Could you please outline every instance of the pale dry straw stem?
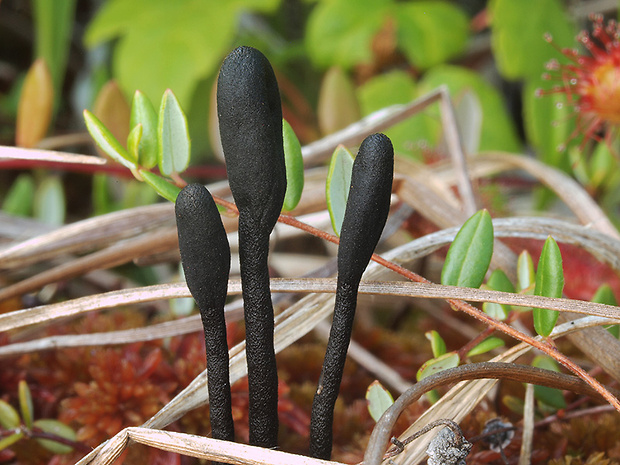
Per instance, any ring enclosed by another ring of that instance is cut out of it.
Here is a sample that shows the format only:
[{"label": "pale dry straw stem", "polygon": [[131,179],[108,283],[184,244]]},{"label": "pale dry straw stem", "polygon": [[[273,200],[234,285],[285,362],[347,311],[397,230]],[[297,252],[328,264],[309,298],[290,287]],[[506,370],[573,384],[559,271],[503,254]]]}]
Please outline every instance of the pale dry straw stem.
[{"label": "pale dry straw stem", "polygon": [[5,160],[33,160],[48,161],[60,163],[100,166],[107,164],[107,160],[101,157],[84,155],[53,151],[49,150],[24,148],[9,146],[0,146],[0,161]]},{"label": "pale dry straw stem", "polygon": [[531,461],[532,448],[534,435],[534,425],[535,421],[534,412],[535,403],[534,392],[534,385],[527,383],[526,388],[524,408],[523,419],[523,424],[522,443],[518,465],[529,465]]},{"label": "pale dry straw stem", "polygon": [[100,451],[100,455],[89,463],[96,465],[110,465],[118,458],[130,440],[134,442],[159,449],[205,460],[213,460],[232,464],[253,465],[344,465],[339,462],[321,460],[299,455],[242,444],[229,442],[185,433],[155,430],[138,427],[131,427],[123,430],[107,443]]},{"label": "pale dry straw stem", "polygon": [[[561,311],[600,316],[615,319],[620,318],[620,310],[616,307],[597,303],[567,299],[536,296],[487,290],[447,286],[431,283],[421,283],[402,281],[390,281],[384,282],[362,281],[359,293],[366,294],[438,299],[456,299],[479,302],[492,302],[509,305],[544,308]],[[190,297],[189,291],[184,283],[149,286],[142,288],[114,291],[24,310],[19,310],[0,315],[0,332],[36,324],[47,323],[57,319],[80,315],[88,312],[128,305],[167,299]],[[272,292],[304,293],[335,293],[335,278],[273,278],[271,285]],[[229,280],[228,294],[235,295],[240,293],[240,280]]]}]

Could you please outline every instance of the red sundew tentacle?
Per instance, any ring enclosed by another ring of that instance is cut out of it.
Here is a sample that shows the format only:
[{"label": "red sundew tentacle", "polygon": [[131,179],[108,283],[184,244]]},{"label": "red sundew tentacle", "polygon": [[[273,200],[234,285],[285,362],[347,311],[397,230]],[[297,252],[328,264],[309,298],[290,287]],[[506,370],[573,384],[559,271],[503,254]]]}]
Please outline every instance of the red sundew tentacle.
[{"label": "red sundew tentacle", "polygon": [[548,72],[543,74],[543,79],[562,82],[549,89],[535,91],[540,96],[560,93],[566,95],[568,104],[574,108],[577,122],[575,131],[569,136],[569,141],[583,134],[582,148],[590,140],[600,141],[604,138],[608,142],[617,134],[620,123],[620,31],[617,21],[610,21],[605,24],[601,15],[595,15],[590,17],[593,25],[591,34],[582,30],[575,39],[588,51],[585,55],[576,50],[557,46],[550,35],[546,34],[543,38],[571,62],[564,64],[555,59],[550,60],[545,67]]}]

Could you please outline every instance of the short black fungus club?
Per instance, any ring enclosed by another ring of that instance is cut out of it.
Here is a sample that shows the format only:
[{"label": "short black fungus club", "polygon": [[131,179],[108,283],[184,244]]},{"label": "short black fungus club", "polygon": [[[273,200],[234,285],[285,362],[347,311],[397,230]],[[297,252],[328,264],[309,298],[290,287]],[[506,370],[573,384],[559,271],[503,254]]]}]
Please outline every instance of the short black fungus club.
[{"label": "short black fungus club", "polygon": [[327,460],[331,457],[333,410],[338,394],[351,335],[357,300],[358,290],[362,275],[367,266],[381,235],[389,213],[393,174],[393,147],[388,137],[382,134],[374,134],[367,137],[361,145],[353,166],[350,189],[342,226],[338,254],[338,276],[334,315],[318,388],[315,394],[311,414],[310,439],[310,456]]},{"label": "short black fungus club", "polygon": [[234,428],[231,405],[231,394],[229,378],[229,361],[224,311],[231,258],[228,240],[220,215],[211,195],[205,187],[199,184],[189,184],[179,194],[176,201],[175,209],[181,259],[188,287],[200,310],[205,336],[207,359],[208,387],[210,406],[210,418],[213,438],[230,441],[234,441]]},{"label": "short black fungus club", "polygon": [[223,62],[218,76],[217,101],[220,133],[231,191],[239,211],[239,249],[246,332],[246,347],[248,370],[250,444],[271,448],[277,446],[278,424],[277,406],[278,398],[278,381],[273,340],[274,326],[274,315],[269,286],[268,261],[269,237],[280,214],[286,189],[286,177],[283,146],[281,101],[274,72],[265,56],[257,50],[250,47],[239,47],[230,53]]}]

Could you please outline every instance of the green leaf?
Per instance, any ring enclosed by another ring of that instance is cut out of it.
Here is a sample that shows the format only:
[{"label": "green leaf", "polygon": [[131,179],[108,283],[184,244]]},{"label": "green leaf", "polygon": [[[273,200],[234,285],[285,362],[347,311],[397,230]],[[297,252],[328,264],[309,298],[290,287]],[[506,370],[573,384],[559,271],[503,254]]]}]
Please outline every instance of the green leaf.
[{"label": "green leaf", "polygon": [[488,337],[483,341],[470,350],[466,356],[471,357],[478,355],[483,354],[492,350],[496,348],[504,346],[505,342],[501,339],[496,337]]},{"label": "green leaf", "polygon": [[[539,261],[536,276],[535,295],[551,297],[561,297],[564,284],[561,253],[557,244],[553,238],[549,236],[544,244]],[[534,324],[537,333],[542,336],[549,336],[554,327],[559,315],[559,311],[539,308],[534,308],[533,312]]]},{"label": "green leaf", "polygon": [[337,65],[347,69],[357,64],[370,62],[372,57],[371,44],[373,38],[383,25],[390,6],[391,0],[358,0],[354,2],[347,0],[333,0],[319,3],[312,11],[306,24],[305,45],[308,54],[315,65],[324,68]]},{"label": "green leaf", "polygon": [[395,17],[397,25],[397,38],[399,47],[417,68],[426,69],[444,62],[453,57],[463,52],[467,45],[469,33],[469,21],[466,14],[459,8],[453,4],[443,1],[432,0],[398,4]]},{"label": "green leaf", "polygon": [[18,387],[18,394],[21,413],[24,424],[29,428],[32,428],[34,415],[33,412],[33,406],[31,393],[28,385],[25,380],[20,380]]},{"label": "green leaf", "polygon": [[24,433],[20,431],[20,432],[12,434],[1,439],[0,440],[0,451],[1,451],[8,448],[17,442],[23,437],[24,437]]},{"label": "green leaf", "polygon": [[390,393],[379,381],[375,380],[368,388],[366,392],[366,397],[369,413],[376,423],[386,410],[394,403],[394,399]]},{"label": "green leaf", "polygon": [[482,284],[493,254],[493,226],[491,217],[486,209],[476,213],[465,222],[457,234],[448,251],[441,275],[441,284],[448,285],[477,288]]},{"label": "green leaf", "polygon": [[432,330],[425,333],[425,337],[431,342],[431,347],[433,355],[435,358],[445,354],[447,349],[446,348],[446,344],[437,331]]},{"label": "green leaf", "polygon": [[143,129],[142,124],[137,124],[130,132],[127,139],[127,146],[128,152],[132,159],[137,163],[139,156],[139,145],[141,141],[143,133]]},{"label": "green leaf", "polygon": [[358,121],[361,117],[360,110],[353,82],[346,72],[340,66],[333,66],[325,73],[320,87],[317,108],[317,117],[319,129],[323,135],[331,134],[348,126]]},{"label": "green leaf", "polygon": [[455,102],[459,102],[466,92],[470,92],[476,96],[480,104],[482,112],[482,123],[479,144],[479,151],[499,150],[513,152],[519,152],[522,146],[512,119],[507,110],[505,102],[499,91],[485,80],[480,74],[465,68],[451,65],[439,65],[429,70],[418,84],[419,93],[427,93],[442,85],[446,85]]},{"label": "green leaf", "polygon": [[489,13],[492,20],[492,28],[491,43],[497,65],[503,76],[509,79],[537,78],[544,72],[544,64],[552,58],[556,57],[560,54],[543,39],[544,34],[549,33],[553,36],[554,42],[560,47],[569,47],[573,45],[576,31],[565,10],[563,4],[560,0],[494,0],[489,3]]},{"label": "green leaf", "polygon": [[304,170],[302,153],[301,149],[301,145],[293,129],[287,121],[283,119],[283,140],[286,169],[287,187],[283,204],[283,211],[292,211],[298,204],[302,194],[304,183]]},{"label": "green leaf", "polygon": [[331,159],[326,181],[326,197],[327,205],[331,220],[333,231],[339,236],[343,220],[351,182],[351,176],[354,158],[350,151],[340,144],[334,152]]},{"label": "green leaf", "polygon": [[139,170],[139,173],[146,183],[156,190],[156,192],[164,198],[172,202],[175,202],[177,196],[181,189],[175,185],[169,182],[165,179],[158,175],[145,170]]},{"label": "green leaf", "polygon": [[34,201],[34,213],[35,217],[45,224],[59,226],[63,224],[65,219],[65,199],[63,185],[58,176],[47,176],[41,183],[35,192]]},{"label": "green leaf", "polygon": [[129,154],[118,141],[97,117],[88,110],[84,110],[84,119],[88,130],[98,147],[116,162],[132,170],[136,168],[135,162],[134,162]]},{"label": "green leaf", "polygon": [[[618,305],[615,295],[609,284],[605,283],[600,286],[595,293],[591,300],[592,302],[599,303],[616,306]],[[615,338],[620,338],[620,325],[611,325],[606,328]]]},{"label": "green leaf", "polygon": [[[389,106],[397,104],[407,104],[418,96],[415,82],[409,74],[404,71],[398,70],[375,76],[357,88],[357,95],[363,115],[365,116]],[[392,142],[396,153],[419,155],[420,150],[435,144],[439,138],[441,124],[436,116],[425,110],[424,112],[414,115],[384,131]]]},{"label": "green leaf", "polygon": [[441,356],[429,360],[423,364],[417,373],[416,378],[419,381],[431,375],[447,369],[457,367],[460,361],[458,353],[454,352],[450,352]]},{"label": "green leaf", "polygon": [[158,151],[157,142],[158,118],[157,114],[151,102],[145,94],[137,90],[134,95],[131,107],[130,122],[130,127],[135,128],[137,124],[142,124],[142,137],[139,142],[138,151],[138,164],[145,168],[150,169],[157,165],[157,155]]},{"label": "green leaf", "polygon": [[[534,390],[536,399],[556,409],[561,409],[566,408],[566,403],[561,390],[556,389],[544,386],[535,385]],[[536,356],[532,362],[532,366],[557,372],[560,371],[559,367],[553,359],[547,356]]]},{"label": "green leaf", "polygon": [[36,35],[35,52],[37,57],[43,57],[48,65],[54,82],[55,95],[60,96],[72,37],[72,31],[75,19],[75,10],[76,0],[57,0],[53,2],[46,0],[34,0],[32,4],[36,29]]},{"label": "green leaf", "polygon": [[233,42],[240,13],[265,12],[275,11],[280,0],[230,0],[226,1],[184,0],[171,1],[167,0],[110,0],[103,3],[98,13],[87,29],[85,39],[87,46],[91,47],[116,38],[112,65],[115,76],[128,96],[138,88],[152,98],[162,95],[167,88],[173,88],[183,108],[189,108],[193,93],[199,81],[215,74],[223,57]]},{"label": "green leaf", "polygon": [[[45,432],[50,433],[55,435],[72,441],[76,441],[76,435],[72,428],[61,422],[53,419],[42,419],[34,421],[34,426],[39,428]],[[66,454],[72,452],[73,448],[55,441],[46,439],[36,439],[39,444],[46,449],[56,454]]]},{"label": "green leaf", "polygon": [[0,425],[5,429],[14,429],[20,426],[21,420],[18,412],[11,405],[4,401],[0,399]]},{"label": "green leaf", "polygon": [[540,97],[537,93],[541,87],[549,87],[549,82],[532,79],[525,84],[523,91],[523,106],[525,129],[527,138],[536,149],[540,159],[551,166],[565,170],[569,169],[567,148],[578,143],[577,138],[568,143],[575,128],[574,108],[569,104],[567,96],[560,93],[554,93]]},{"label": "green leaf", "polygon": [[528,251],[524,250],[519,255],[517,262],[517,291],[520,293],[527,293],[528,290],[532,289],[536,281],[536,276],[532,258]]},{"label": "green leaf", "polygon": [[[592,189],[596,189],[600,188],[609,181],[616,171],[617,162],[615,157],[610,148],[608,143],[604,142],[600,142],[593,151],[589,166],[589,170],[590,176],[589,185]],[[579,153],[583,156],[582,152]]]},{"label": "green leaf", "polygon": [[2,205],[2,210],[9,215],[22,216],[28,216],[31,214],[33,206],[35,185],[32,176],[26,173],[21,173],[15,180],[7,193]]},{"label": "green leaf", "polygon": [[[504,272],[500,269],[496,269],[491,274],[486,285],[489,289],[502,292],[514,292],[515,290],[511,282]],[[482,307],[483,311],[492,317],[501,321],[505,319],[510,311],[510,306],[506,305],[503,305],[491,302],[483,302]]]},{"label": "green leaf", "polygon": [[158,163],[160,171],[164,175],[169,176],[173,173],[181,173],[187,168],[190,158],[190,142],[188,130],[187,120],[185,115],[172,91],[168,88],[163,96],[160,109],[158,125]]}]

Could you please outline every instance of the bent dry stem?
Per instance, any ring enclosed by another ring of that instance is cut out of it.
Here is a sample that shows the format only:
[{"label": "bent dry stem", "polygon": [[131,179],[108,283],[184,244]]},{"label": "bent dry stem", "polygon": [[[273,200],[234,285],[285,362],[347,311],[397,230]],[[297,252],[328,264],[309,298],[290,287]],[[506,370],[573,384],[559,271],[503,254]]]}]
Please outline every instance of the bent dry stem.
[{"label": "bent dry stem", "polygon": [[231,191],[239,211],[239,249],[245,322],[249,389],[249,423],[251,444],[271,448],[277,446],[278,426],[278,379],[273,341],[274,331],[274,315],[269,286],[268,261],[269,236],[278,219],[283,203],[286,190],[286,176],[283,145],[281,101],[275,75],[266,57],[259,51],[250,47],[239,47],[229,54],[223,62],[218,78],[217,99],[220,133]]},{"label": "bent dry stem", "polygon": [[185,187],[177,197],[175,209],[182,263],[188,287],[200,310],[205,338],[207,358],[208,386],[210,405],[210,418],[213,438],[231,441],[235,440],[231,404],[231,394],[229,378],[229,362],[224,311],[230,265],[230,250],[226,234],[217,208],[208,190],[200,184],[192,184]]},{"label": "bent dry stem", "polygon": [[393,173],[393,148],[389,138],[382,134],[374,134],[366,138],[361,145],[353,166],[350,190],[343,222],[338,255],[338,277],[334,315],[318,387],[314,397],[311,416],[310,437],[310,454],[315,458],[329,459],[331,455],[332,439],[333,410],[338,394],[352,330],[360,280],[380,237],[389,212]]}]

